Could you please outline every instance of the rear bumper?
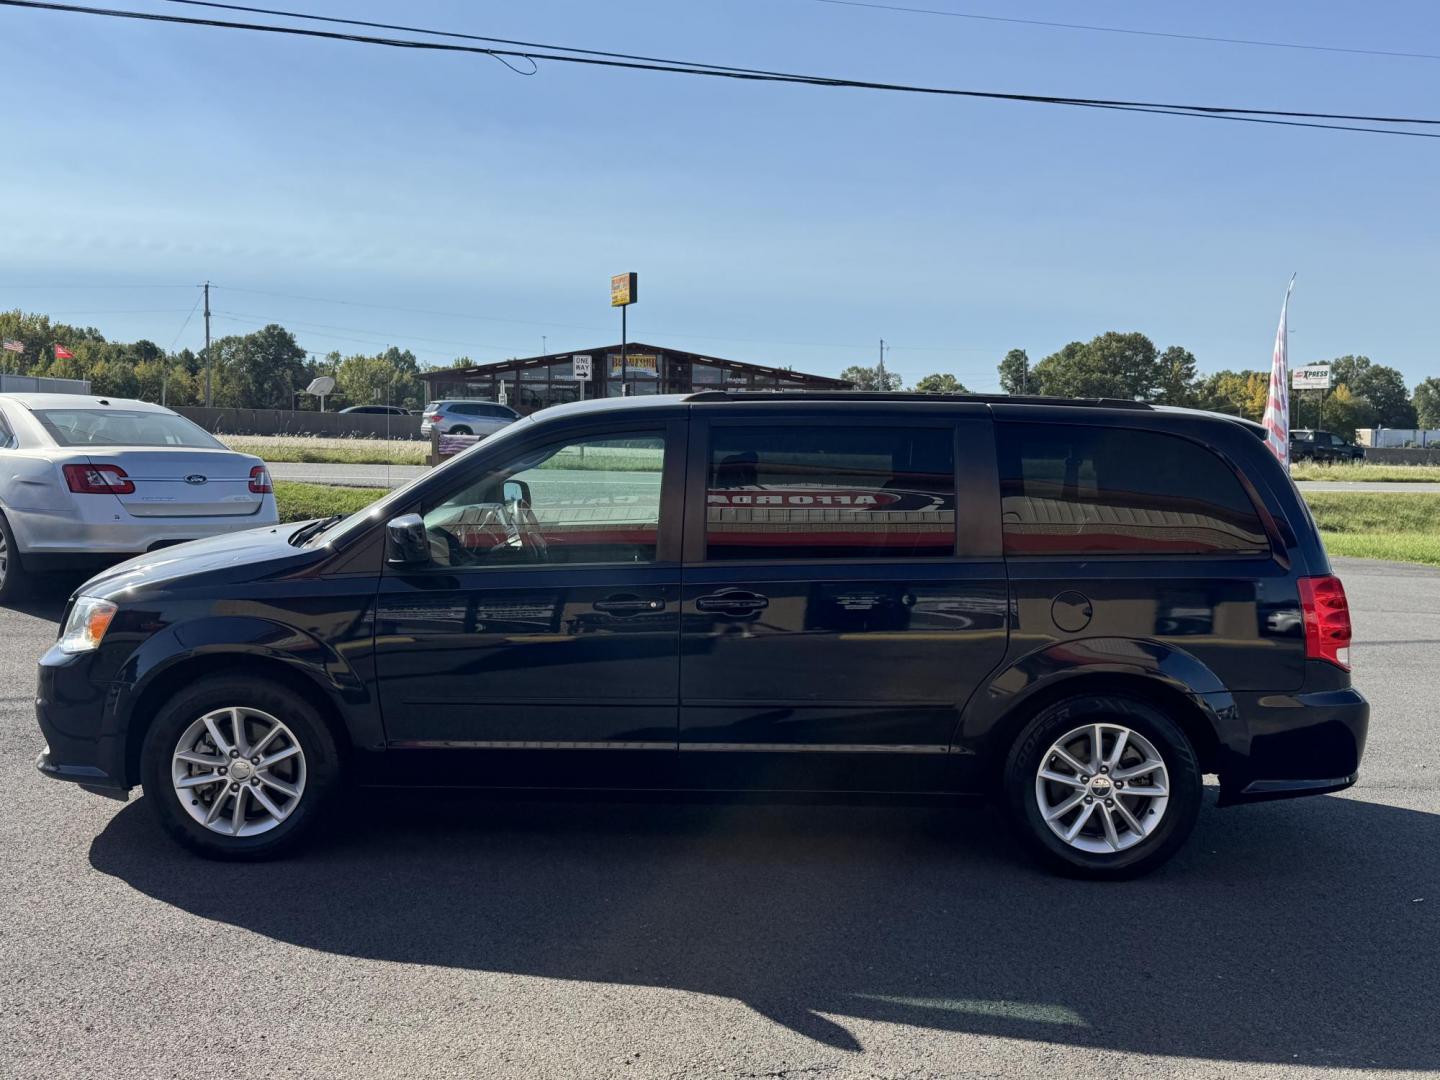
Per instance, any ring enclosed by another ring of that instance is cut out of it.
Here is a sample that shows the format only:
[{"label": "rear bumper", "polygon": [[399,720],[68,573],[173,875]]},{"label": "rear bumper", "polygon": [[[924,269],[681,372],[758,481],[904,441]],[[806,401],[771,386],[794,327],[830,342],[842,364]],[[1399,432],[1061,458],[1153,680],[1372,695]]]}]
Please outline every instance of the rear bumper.
[{"label": "rear bumper", "polygon": [[278,513],[273,496],[267,496],[256,512],[250,514],[167,518],[131,518],[121,510],[122,520],[88,521],[77,515],[50,511],[6,510],[6,516],[11,525],[22,558],[58,556],[114,556],[118,558],[146,552],[160,546],[278,524]]},{"label": "rear bumper", "polygon": [[1235,694],[1235,704],[1249,729],[1249,743],[1245,753],[1230,752],[1222,770],[1219,806],[1328,793],[1345,789],[1356,782],[1368,732],[1369,706],[1365,698],[1352,688],[1305,693],[1273,695]]}]

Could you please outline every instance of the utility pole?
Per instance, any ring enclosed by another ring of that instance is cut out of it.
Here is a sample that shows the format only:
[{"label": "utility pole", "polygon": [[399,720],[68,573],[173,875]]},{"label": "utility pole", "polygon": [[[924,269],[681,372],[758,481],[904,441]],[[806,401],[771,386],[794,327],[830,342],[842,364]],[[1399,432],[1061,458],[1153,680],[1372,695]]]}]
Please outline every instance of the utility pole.
[{"label": "utility pole", "polygon": [[883,338],[880,341],[880,352],[878,370],[878,377],[879,389],[884,391],[888,390],[888,382],[885,370],[885,344]]},{"label": "utility pole", "polygon": [[211,313],[209,301],[210,284],[207,279],[204,285],[205,359],[206,364],[205,385],[205,404],[207,408],[213,407],[213,359],[211,345]]},{"label": "utility pole", "polygon": [[547,351],[548,347],[547,342],[548,340],[546,335],[542,335],[542,355],[548,355]]}]

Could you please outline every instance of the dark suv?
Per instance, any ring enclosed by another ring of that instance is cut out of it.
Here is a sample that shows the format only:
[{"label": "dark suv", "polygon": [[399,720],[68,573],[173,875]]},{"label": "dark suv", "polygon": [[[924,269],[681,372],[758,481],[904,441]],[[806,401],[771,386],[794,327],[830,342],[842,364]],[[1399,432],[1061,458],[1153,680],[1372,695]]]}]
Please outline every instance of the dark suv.
[{"label": "dark suv", "polygon": [[1175,852],[1197,819],[1205,774],[1218,774],[1220,805],[1340,790],[1356,781],[1369,707],[1350,684],[1348,606],[1305,506],[1253,423],[1126,402],[860,394],[714,393],[560,405],[518,422],[359,514],[190,543],[126,563],[84,584],[69,603],[59,641],[40,661],[37,715],[48,744],[40,770],[119,799],[140,783],[161,826],[202,855],[253,859],[291,849],[309,833],[345,783],[921,797],[993,796],[1028,847],[1058,869],[1105,878],[1141,873]]}]

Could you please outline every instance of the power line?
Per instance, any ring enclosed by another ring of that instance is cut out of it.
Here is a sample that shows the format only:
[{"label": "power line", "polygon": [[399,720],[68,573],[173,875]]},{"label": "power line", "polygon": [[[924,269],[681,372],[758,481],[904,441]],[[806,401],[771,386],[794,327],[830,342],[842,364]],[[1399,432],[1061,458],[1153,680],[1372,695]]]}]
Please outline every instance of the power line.
[{"label": "power line", "polygon": [[[970,20],[1035,26],[1039,27],[1224,44],[1411,59],[1440,60],[1440,54],[1322,45],[1259,39],[1253,39],[1159,31],[1101,25],[1060,22],[1018,17],[990,15],[871,2],[867,0],[810,0],[818,3],[899,13],[947,17]],[[172,0],[172,2],[189,2],[189,0]]]},{"label": "power line", "polygon": [[1381,128],[1362,128],[1313,123],[1322,119],[1377,124],[1438,125],[1440,119],[1347,114],[1010,93],[879,82],[751,69],[728,69],[670,61],[634,60],[560,52],[534,52],[352,34],[333,31],[83,6],[36,0],[0,0],[2,6],[304,37],[400,48],[562,62],[582,65],[694,75],[706,77],[1004,101],[1148,112],[1166,115],[1210,116],[1283,126],[1314,127],[1411,137],[1440,138],[1440,133]]}]

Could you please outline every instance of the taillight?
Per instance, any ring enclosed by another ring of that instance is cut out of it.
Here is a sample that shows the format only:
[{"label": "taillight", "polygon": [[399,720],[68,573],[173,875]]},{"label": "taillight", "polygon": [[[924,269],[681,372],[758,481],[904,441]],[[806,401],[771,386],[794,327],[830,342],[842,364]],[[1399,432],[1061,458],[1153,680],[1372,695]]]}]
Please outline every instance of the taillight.
[{"label": "taillight", "polygon": [[425,416],[426,420],[432,423],[439,423],[442,419],[442,414],[437,412],[438,413],[429,414]]},{"label": "taillight", "polygon": [[271,494],[273,489],[271,480],[267,468],[263,465],[252,468],[250,472],[249,491],[256,494]]},{"label": "taillight", "polygon": [[1327,661],[1345,670],[1350,671],[1349,647],[1352,636],[1352,630],[1346,595],[1341,581],[1335,575],[1302,577],[1298,582],[1304,626],[1307,658]]},{"label": "taillight", "polygon": [[75,493],[124,495],[135,492],[135,485],[127,476],[126,472],[118,466],[109,464],[67,464],[61,468],[69,490]]}]

